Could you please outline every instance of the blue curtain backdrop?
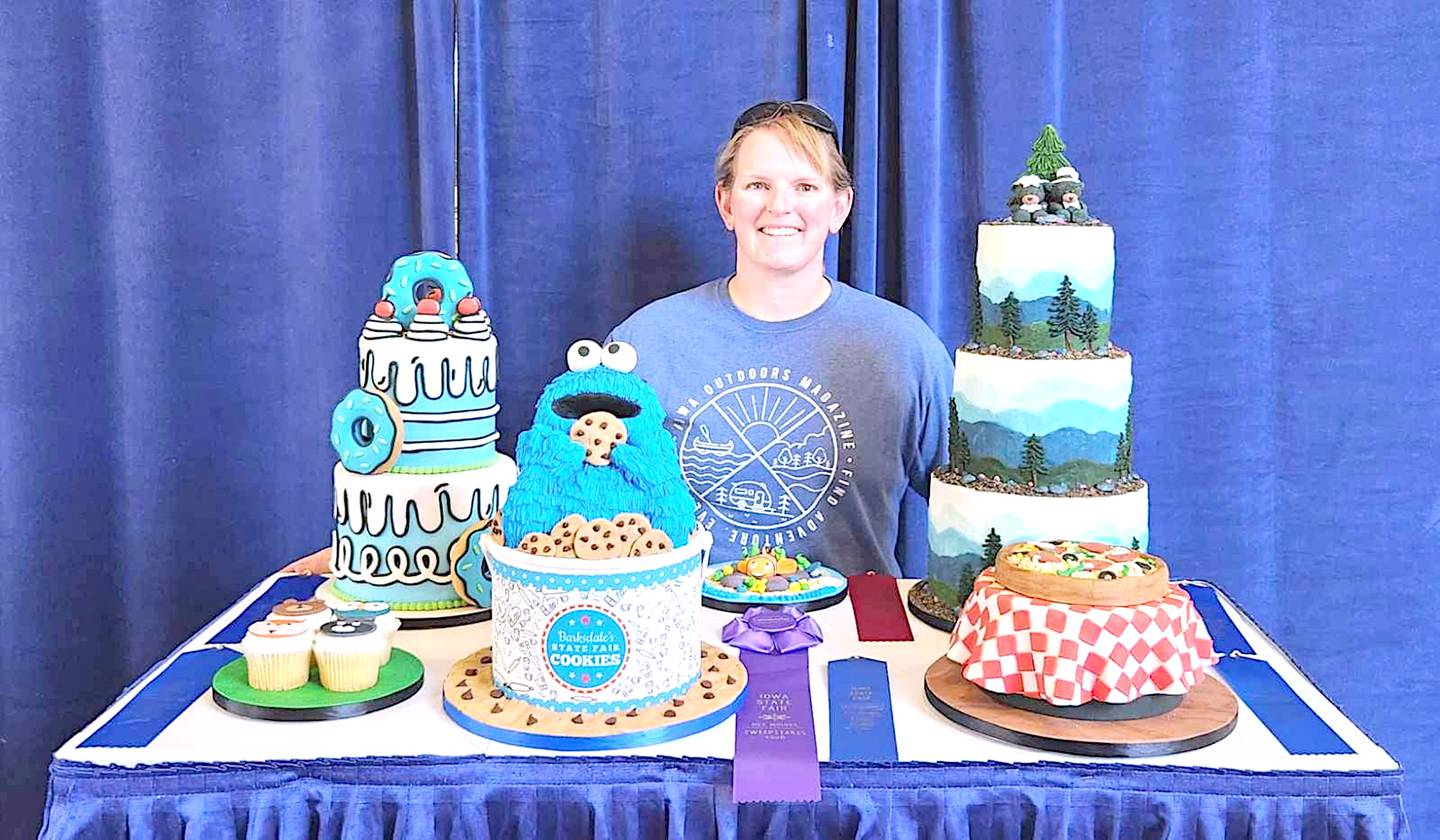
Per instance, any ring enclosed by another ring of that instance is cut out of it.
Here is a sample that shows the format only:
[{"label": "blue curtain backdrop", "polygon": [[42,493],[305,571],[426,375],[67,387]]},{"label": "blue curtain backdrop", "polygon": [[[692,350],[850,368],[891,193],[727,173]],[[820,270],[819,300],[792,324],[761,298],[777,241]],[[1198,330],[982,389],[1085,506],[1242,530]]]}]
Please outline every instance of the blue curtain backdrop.
[{"label": "blue curtain backdrop", "polygon": [[121,688],[270,570],[328,540],[331,455],[324,439],[332,406],[354,380],[356,333],[394,256],[421,247],[450,248],[453,169],[451,4],[140,4],[95,0],[85,3],[5,3],[0,11],[0,238],[6,305],[0,308],[0,476],[0,524],[6,556],[0,562],[0,815],[0,835],[34,836],[43,799],[48,752],[106,705]]},{"label": "blue curtain backdrop", "polygon": [[857,211],[830,257],[837,277],[913,308],[952,346],[963,342],[976,221],[996,214],[1040,124],[1056,123],[1087,183],[1090,206],[1118,230],[1116,337],[1136,355],[1137,467],[1151,481],[1153,546],[1185,575],[1214,579],[1237,596],[1336,700],[1405,764],[1412,824],[1440,822],[1440,765],[1425,746],[1440,737],[1429,699],[1440,687],[1430,643],[1440,632],[1429,549],[1440,533],[1435,279],[1440,265],[1428,195],[1437,170],[1436,11],[1380,0],[1325,5],[1204,0],[1177,12],[1163,4],[814,2],[638,3],[463,2],[459,9],[460,124],[452,122],[451,2],[231,7],[92,1],[82,5],[8,4],[0,10],[0,253],[6,260],[0,400],[0,639],[0,742],[6,830],[34,833],[48,753],[140,672],[265,572],[325,542],[330,508],[328,410],[354,380],[354,337],[392,257],[418,247],[453,248],[451,184],[459,183],[459,247],[498,326],[506,450],[574,337],[601,335],[639,304],[729,271],[734,250],[711,205],[710,161],[739,109],[759,98],[809,96],[836,113],[857,175]]}]

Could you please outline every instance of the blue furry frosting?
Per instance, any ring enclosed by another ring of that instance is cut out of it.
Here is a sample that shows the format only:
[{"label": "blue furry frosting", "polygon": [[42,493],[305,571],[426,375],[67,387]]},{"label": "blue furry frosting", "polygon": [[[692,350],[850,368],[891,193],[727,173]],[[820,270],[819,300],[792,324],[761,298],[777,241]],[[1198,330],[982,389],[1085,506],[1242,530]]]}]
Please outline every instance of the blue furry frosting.
[{"label": "blue furry frosting", "polygon": [[[520,472],[503,506],[503,528],[507,546],[515,547],[529,532],[549,532],[563,517],[577,513],[588,519],[611,519],[622,513],[643,513],[655,528],[667,534],[676,548],[686,544],[696,525],[695,506],[681,472],[675,442],[663,426],[665,412],[655,391],[636,374],[603,363],[576,371],[572,349],[572,369],[549,382],[539,398],[532,427],[519,435],[516,454]],[[606,466],[587,463],[585,447],[569,435],[575,421],[595,411],[610,412],[623,422],[629,439],[615,445]],[[592,342],[586,342],[598,354],[602,350]]]}]

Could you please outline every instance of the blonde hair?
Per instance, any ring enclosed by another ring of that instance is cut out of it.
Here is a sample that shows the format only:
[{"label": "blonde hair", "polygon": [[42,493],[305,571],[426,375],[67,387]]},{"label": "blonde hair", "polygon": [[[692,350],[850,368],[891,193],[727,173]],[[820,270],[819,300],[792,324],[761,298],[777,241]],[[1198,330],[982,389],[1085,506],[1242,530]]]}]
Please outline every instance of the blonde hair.
[{"label": "blonde hair", "polygon": [[832,136],[809,124],[795,114],[786,112],[769,119],[744,126],[729,139],[717,155],[714,166],[715,182],[726,190],[732,186],[735,178],[734,165],[739,150],[745,139],[757,130],[772,128],[776,130],[782,142],[790,149],[803,155],[812,166],[831,182],[832,187],[838,192],[852,187],[853,180],[845,160]]}]

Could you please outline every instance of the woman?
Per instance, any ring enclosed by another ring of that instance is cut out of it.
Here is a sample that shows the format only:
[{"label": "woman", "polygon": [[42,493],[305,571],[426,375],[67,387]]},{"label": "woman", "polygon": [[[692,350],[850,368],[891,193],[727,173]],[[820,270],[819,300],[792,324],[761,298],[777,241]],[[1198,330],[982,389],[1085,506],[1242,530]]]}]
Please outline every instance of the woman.
[{"label": "woman", "polygon": [[683,472],[698,503],[701,522],[715,534],[717,559],[736,556],[744,545],[780,545],[847,573],[874,570],[917,577],[925,572],[921,558],[900,570],[895,554],[901,500],[907,486],[926,494],[931,467],[941,462],[953,370],[949,355],[932,331],[909,310],[831,280],[824,273],[824,245],[846,222],[854,197],[850,174],[838,147],[835,123],[823,110],[804,102],[765,102],[743,111],[715,162],[715,203],[721,219],[737,241],[734,273],[643,307],[615,329],[611,338],[634,344],[640,357],[637,372],[655,387],[668,411],[667,425],[679,442]]}]

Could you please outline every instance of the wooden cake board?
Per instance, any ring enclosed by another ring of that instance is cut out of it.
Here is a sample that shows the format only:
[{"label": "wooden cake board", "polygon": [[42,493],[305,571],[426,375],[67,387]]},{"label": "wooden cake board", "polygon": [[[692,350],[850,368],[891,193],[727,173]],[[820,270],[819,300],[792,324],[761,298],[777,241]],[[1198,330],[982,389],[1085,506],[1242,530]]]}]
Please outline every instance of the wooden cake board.
[{"label": "wooden cake board", "polygon": [[1043,750],[1089,756],[1114,757],[1154,757],[1189,751],[1216,743],[1233,731],[1238,715],[1238,698],[1211,670],[1176,709],[1155,717],[1125,721],[1090,721],[1061,718],[1017,709],[1001,703],[962,676],[962,666],[942,656],[929,667],[925,675],[926,698],[942,715],[963,726],[1002,741]]},{"label": "wooden cake board", "polygon": [[[402,630],[427,629],[461,626],[491,620],[491,609],[487,607],[466,606],[437,610],[411,611],[392,605],[391,614],[400,619]],[[335,589],[334,578],[328,578],[316,590],[315,597],[319,598],[329,606],[350,600]]]},{"label": "wooden cake board", "polygon": [[312,663],[310,680],[306,685],[287,691],[259,691],[249,686],[245,659],[241,657],[221,667],[212,678],[212,697],[217,706],[234,714],[255,719],[275,721],[313,721],[334,720],[364,715],[399,704],[417,693],[424,682],[424,666],[414,655],[392,646],[391,660],[381,667],[378,681],[372,688],[353,692],[333,692],[321,686],[316,666]]},{"label": "wooden cake board", "polygon": [[482,648],[454,664],[447,675],[443,691],[443,709],[459,726],[482,737],[508,744],[561,751],[624,749],[670,741],[709,729],[733,715],[742,702],[748,681],[746,671],[736,655],[702,643],[699,681],[675,700],[629,710],[589,713],[547,710],[518,699],[508,698],[493,683],[491,648]]}]

